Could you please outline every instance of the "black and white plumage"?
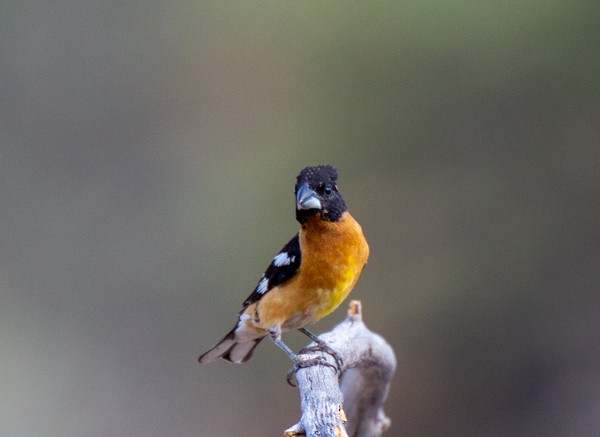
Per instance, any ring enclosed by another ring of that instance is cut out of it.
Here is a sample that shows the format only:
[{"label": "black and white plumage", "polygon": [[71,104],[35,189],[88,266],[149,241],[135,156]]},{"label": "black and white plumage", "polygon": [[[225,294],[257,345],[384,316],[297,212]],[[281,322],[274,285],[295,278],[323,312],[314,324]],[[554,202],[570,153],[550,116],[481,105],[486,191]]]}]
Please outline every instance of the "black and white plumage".
[{"label": "black and white plumage", "polygon": [[294,275],[301,263],[301,254],[298,233],[278,252],[262,276],[254,290],[248,298],[244,301],[243,305],[244,309],[249,305],[260,299],[263,295],[274,287],[281,284]]},{"label": "black and white plumage", "polygon": [[296,234],[275,256],[261,277],[255,288],[248,298],[244,301],[242,310],[238,313],[238,323],[224,338],[219,344],[199,358],[200,362],[210,361],[216,357],[220,356],[224,359],[233,362],[244,362],[251,358],[253,350],[264,337],[261,337],[242,342],[236,342],[236,332],[247,317],[245,311],[249,306],[258,301],[269,291],[293,277],[301,264],[301,255],[299,239],[299,234]]}]

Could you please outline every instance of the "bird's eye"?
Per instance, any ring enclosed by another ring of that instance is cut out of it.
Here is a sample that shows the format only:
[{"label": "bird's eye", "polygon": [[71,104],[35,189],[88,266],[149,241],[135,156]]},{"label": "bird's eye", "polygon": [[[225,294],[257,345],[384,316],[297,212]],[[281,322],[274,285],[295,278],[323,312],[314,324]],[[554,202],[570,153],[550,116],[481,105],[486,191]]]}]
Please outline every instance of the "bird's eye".
[{"label": "bird's eye", "polygon": [[328,184],[324,188],[324,194],[328,196],[331,195],[331,194],[333,190],[332,186]]}]

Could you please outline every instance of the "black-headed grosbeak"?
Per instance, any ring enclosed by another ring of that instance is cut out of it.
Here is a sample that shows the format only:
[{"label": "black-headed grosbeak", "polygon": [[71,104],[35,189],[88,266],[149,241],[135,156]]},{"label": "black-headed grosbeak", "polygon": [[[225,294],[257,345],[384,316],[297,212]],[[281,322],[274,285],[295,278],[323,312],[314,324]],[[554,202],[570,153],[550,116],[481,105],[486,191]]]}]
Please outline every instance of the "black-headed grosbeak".
[{"label": "black-headed grosbeak", "polygon": [[236,325],[221,341],[198,358],[200,363],[212,362],[219,358],[238,363],[247,361],[260,341],[267,335],[293,359],[294,355],[281,340],[281,332],[299,329],[310,336],[309,332],[303,329],[335,310],[348,295],[356,283],[368,258],[369,248],[360,226],[349,213],[336,185],[338,173],[332,166],[324,165],[304,168],[298,176],[295,187],[296,203],[296,219],[301,225],[300,230],[277,254],[261,277],[251,295],[245,300]]}]

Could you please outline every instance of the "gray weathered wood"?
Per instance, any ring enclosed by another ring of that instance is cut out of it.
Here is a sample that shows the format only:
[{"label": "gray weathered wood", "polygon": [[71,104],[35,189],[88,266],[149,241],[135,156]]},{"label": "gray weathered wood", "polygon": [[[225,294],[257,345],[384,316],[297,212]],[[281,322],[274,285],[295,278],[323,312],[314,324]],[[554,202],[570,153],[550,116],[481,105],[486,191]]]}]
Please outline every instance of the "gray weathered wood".
[{"label": "gray weathered wood", "polygon": [[339,379],[335,369],[322,363],[325,361],[335,367],[335,360],[329,353],[310,351],[310,346],[298,354],[297,362],[305,363],[320,357],[321,363],[301,368],[295,373],[301,400],[302,415],[299,422],[285,431],[284,436],[289,437],[304,435],[308,437],[379,437],[392,423],[384,414],[383,406],[396,365],[395,355],[389,344],[380,336],[370,331],[362,321],[361,306],[360,301],[351,301],[347,318],[331,331],[319,336],[342,360],[342,375]]}]

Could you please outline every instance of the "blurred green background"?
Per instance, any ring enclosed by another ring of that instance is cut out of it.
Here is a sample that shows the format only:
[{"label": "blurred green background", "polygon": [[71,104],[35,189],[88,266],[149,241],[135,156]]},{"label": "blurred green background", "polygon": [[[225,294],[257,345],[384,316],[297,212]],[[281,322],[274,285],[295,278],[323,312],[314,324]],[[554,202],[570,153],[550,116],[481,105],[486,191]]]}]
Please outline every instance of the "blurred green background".
[{"label": "blurred green background", "polygon": [[[352,296],[363,301],[366,323],[393,344],[399,363],[385,410],[394,423],[389,436],[592,436],[600,429],[600,7],[597,1],[306,2],[92,1],[19,2],[8,0],[0,7],[0,186],[2,245],[0,256],[0,422],[5,436],[277,436],[300,418],[298,392],[284,383],[289,361],[274,345],[263,343],[250,363],[238,366],[222,362],[200,367],[195,359],[233,326],[235,315],[273,255],[295,232],[293,185],[298,171],[306,165],[329,163],[339,168],[339,186],[353,215],[361,222],[371,245],[371,259]],[[322,333],[344,318],[346,305],[313,328]],[[295,349],[307,343],[299,333],[284,336]]]}]

